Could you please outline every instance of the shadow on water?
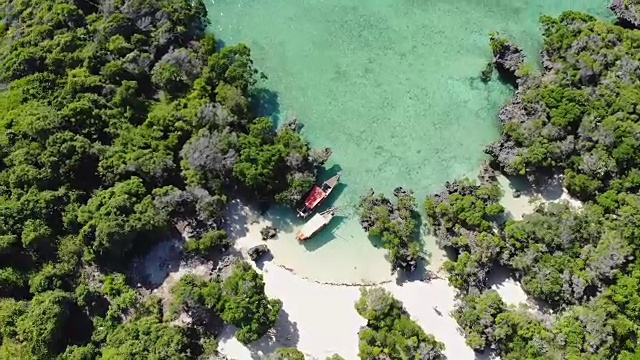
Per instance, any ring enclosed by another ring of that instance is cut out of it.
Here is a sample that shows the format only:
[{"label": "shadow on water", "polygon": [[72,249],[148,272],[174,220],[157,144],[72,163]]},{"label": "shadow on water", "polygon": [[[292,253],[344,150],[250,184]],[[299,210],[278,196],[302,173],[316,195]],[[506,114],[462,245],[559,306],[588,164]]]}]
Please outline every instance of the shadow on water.
[{"label": "shadow on water", "polygon": [[[327,198],[320,206],[318,210],[319,212],[323,211],[334,205],[336,198],[337,200],[347,187],[347,184],[343,183],[338,183],[334,188]],[[346,210],[344,209],[340,209],[340,208],[337,210]]]},{"label": "shadow on water", "polygon": [[[328,225],[315,236],[302,243],[307,251],[314,251],[320,248],[330,242],[337,237],[336,231],[344,222],[348,218],[347,213],[347,209],[341,208],[339,207],[336,215]],[[340,182],[336,186],[327,199],[319,208],[317,212],[321,212],[332,206],[337,198],[342,194],[347,187],[347,184]],[[339,172],[339,166],[333,166],[323,177],[329,178]]]},{"label": "shadow on water", "polygon": [[288,207],[284,206],[273,206],[265,216],[266,219],[271,222],[274,227],[278,229],[279,232],[284,232],[288,233],[293,231],[304,224],[303,220],[297,217],[294,210]]},{"label": "shadow on water", "polygon": [[257,88],[252,91],[251,98],[251,102],[250,106],[252,111],[258,116],[272,117],[271,118],[276,126],[280,124],[280,111],[279,96],[277,92],[266,88]]},{"label": "shadow on water", "polygon": [[[334,164],[329,168],[322,171],[320,176],[319,178],[319,182],[322,182],[336,175],[342,171],[342,167],[338,164]],[[339,184],[344,184],[342,179],[341,177]]]},{"label": "shadow on water", "polygon": [[216,38],[216,48],[218,51],[225,47],[226,45],[226,44],[223,40]]},{"label": "shadow on water", "polygon": [[[269,221],[279,232],[290,233],[294,233],[302,227],[313,215],[309,216],[306,220],[297,217],[294,209],[286,206],[273,206],[265,215],[265,219]],[[309,251],[314,251],[336,238],[335,231],[347,218],[347,209],[338,208],[338,213],[327,226],[312,238],[304,242],[305,248]],[[346,188],[347,184],[343,182],[339,182],[329,196],[319,207],[313,214],[321,212],[333,206],[335,200],[339,198]],[[319,184],[340,172],[343,169],[338,165],[333,165],[332,167],[321,172],[317,182]]]}]

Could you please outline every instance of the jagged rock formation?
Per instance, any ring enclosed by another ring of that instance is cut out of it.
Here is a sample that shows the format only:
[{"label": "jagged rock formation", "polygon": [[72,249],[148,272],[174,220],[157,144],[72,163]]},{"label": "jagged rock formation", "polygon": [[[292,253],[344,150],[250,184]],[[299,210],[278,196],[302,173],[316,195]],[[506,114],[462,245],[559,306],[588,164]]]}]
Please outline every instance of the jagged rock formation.
[{"label": "jagged rock formation", "polygon": [[518,80],[520,76],[517,73],[518,71],[524,63],[525,57],[523,50],[496,34],[490,37],[490,44],[492,49],[493,55],[492,61],[498,72],[502,78],[515,86],[518,86]]},{"label": "jagged rock formation", "polygon": [[236,264],[242,261],[241,257],[236,254],[228,254],[221,258],[216,267],[212,272],[213,276],[211,277],[224,281],[232,272]]},{"label": "jagged rock formation", "polygon": [[618,22],[621,26],[634,29],[640,29],[640,3],[636,0],[614,0],[609,7],[613,12],[618,20]]},{"label": "jagged rock formation", "polygon": [[256,246],[252,247],[248,250],[248,254],[250,258],[254,261],[256,261],[260,259],[263,255],[269,252],[269,250],[267,246],[263,244],[261,244]]},{"label": "jagged rock formation", "polygon": [[299,132],[303,127],[303,124],[296,118],[294,118],[284,123],[280,129],[281,131],[285,129],[288,129],[295,132]]},{"label": "jagged rock formation", "polygon": [[260,231],[262,240],[266,240],[275,238],[276,237],[278,232],[277,228],[270,226],[266,226]]},{"label": "jagged rock formation", "polygon": [[492,168],[491,169],[490,163],[486,161],[481,166],[479,172],[478,177],[481,183],[488,183],[497,181],[497,175],[496,171]]},{"label": "jagged rock formation", "polygon": [[332,154],[332,150],[330,148],[326,147],[324,148],[316,149],[312,149],[310,152],[310,161],[316,165],[317,166],[321,166],[330,158]]}]

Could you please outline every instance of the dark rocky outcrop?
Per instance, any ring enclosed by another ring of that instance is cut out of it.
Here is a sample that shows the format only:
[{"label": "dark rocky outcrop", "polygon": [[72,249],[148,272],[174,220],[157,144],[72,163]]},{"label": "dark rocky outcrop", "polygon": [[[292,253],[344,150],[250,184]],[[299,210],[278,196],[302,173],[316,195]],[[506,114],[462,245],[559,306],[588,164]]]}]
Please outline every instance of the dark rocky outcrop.
[{"label": "dark rocky outcrop", "polygon": [[503,137],[497,141],[487,146],[484,151],[484,152],[492,157],[492,165],[502,170],[507,175],[516,175],[517,171],[512,166],[513,162],[519,155],[521,150],[516,146],[514,142]]},{"label": "dark rocky outcrop", "polygon": [[480,76],[480,80],[484,83],[486,83],[490,81],[493,73],[494,68],[493,61],[492,63],[491,61],[486,64],[485,68],[481,71]]},{"label": "dark rocky outcrop", "polygon": [[256,246],[252,247],[248,250],[248,254],[250,258],[254,261],[255,261],[259,260],[262,256],[269,252],[269,250],[267,246],[263,244],[261,244]]},{"label": "dark rocky outcrop", "polygon": [[493,58],[492,61],[498,72],[503,79],[515,86],[518,86],[519,75],[517,73],[524,63],[525,57],[523,50],[496,34],[495,34],[490,37],[490,43],[493,54]]},{"label": "dark rocky outcrop", "polygon": [[242,259],[239,255],[235,254],[227,254],[218,261],[216,268],[212,272],[212,278],[216,278],[222,281],[229,277],[235,267],[235,265],[242,261]]},{"label": "dark rocky outcrop", "polygon": [[314,166],[321,166],[325,164],[327,160],[331,157],[332,153],[331,149],[327,147],[323,148],[317,149],[312,149],[310,152],[310,162],[314,164],[316,165]]},{"label": "dark rocky outcrop", "polygon": [[492,167],[491,169],[490,163],[487,161],[481,165],[479,172],[478,177],[481,183],[489,183],[496,182],[497,180],[497,173]]},{"label": "dark rocky outcrop", "polygon": [[267,240],[272,239],[276,237],[278,232],[277,228],[270,226],[265,226],[264,228],[260,230],[262,240]]},{"label": "dark rocky outcrop", "polygon": [[299,132],[303,127],[303,125],[297,118],[293,118],[285,123],[281,126],[280,130],[288,129],[295,132]]},{"label": "dark rocky outcrop", "polygon": [[[384,197],[374,197],[374,190],[370,189],[366,195],[361,197],[361,203],[364,203],[364,199],[366,199],[370,202],[367,208],[372,208],[376,207],[383,206],[388,208],[390,212],[393,212],[394,206],[392,202],[388,198]],[[375,224],[375,218],[373,213],[366,212],[362,212],[359,219],[359,223],[365,232],[369,232],[373,228]]]},{"label": "dark rocky outcrop", "polygon": [[637,0],[614,0],[609,7],[615,15],[618,21],[618,24],[624,27],[634,29],[640,29],[640,2]]}]

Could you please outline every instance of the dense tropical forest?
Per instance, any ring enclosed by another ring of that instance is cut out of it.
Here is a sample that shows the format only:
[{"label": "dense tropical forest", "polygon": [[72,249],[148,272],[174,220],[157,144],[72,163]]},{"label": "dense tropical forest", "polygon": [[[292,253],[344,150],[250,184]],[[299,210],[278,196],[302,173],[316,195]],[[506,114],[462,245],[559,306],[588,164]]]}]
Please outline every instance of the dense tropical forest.
[{"label": "dense tropical forest", "polygon": [[[268,92],[255,86],[260,75],[252,63],[250,49],[243,44],[222,46],[206,29],[208,24],[203,0],[0,0],[0,359],[48,360],[127,359],[208,359],[217,354],[216,330],[223,324],[235,325],[237,340],[247,344],[260,338],[273,327],[283,303],[265,296],[263,277],[247,263],[237,260],[213,276],[186,275],[171,287],[169,301],[132,288],[128,265],[178,228],[188,228],[192,238],[183,245],[187,259],[207,260],[231,246],[224,227],[223,211],[232,197],[246,197],[263,204],[295,204],[305,195],[331,151],[311,149],[293,121],[278,128],[258,111]],[[534,69],[515,44],[495,33],[490,40],[497,71],[517,88],[515,96],[500,112],[502,138],[487,148],[492,166],[506,175],[524,177],[539,189],[559,183],[584,204],[580,209],[563,202],[544,204],[520,220],[512,219],[499,202],[503,192],[493,180],[451,182],[443,192],[428,197],[423,207],[440,244],[454,255],[443,265],[460,297],[453,315],[474,351],[494,351],[502,360],[543,359],[629,360],[640,358],[640,259],[640,27],[638,1],[615,1],[611,8],[621,21],[614,25],[575,11],[541,18],[544,41],[541,72]],[[364,289],[355,309],[367,322],[359,334],[361,359],[443,359],[443,345],[413,322],[401,303],[381,288]],[[420,255],[414,194],[398,187],[395,203],[382,195],[366,194],[360,201],[360,224],[388,250],[392,269],[413,270]],[[553,311],[543,313],[509,307],[488,284],[489,274],[500,267],[509,270],[527,293]],[[304,354],[293,348],[279,348],[269,359],[304,359]],[[181,314],[187,314],[190,322],[178,325]]]},{"label": "dense tropical forest", "polygon": [[[640,203],[640,33],[629,20],[611,24],[582,13],[567,11],[556,17],[542,16],[541,21],[544,39],[541,73],[533,71],[516,46],[497,34],[490,40],[498,72],[515,78],[516,96],[500,110],[502,137],[487,148],[493,166],[506,175],[526,177],[540,192],[549,186],[563,185],[572,196],[584,202],[579,208],[563,201],[541,205],[521,220],[511,219],[499,203],[502,193],[494,181],[460,181],[449,183],[443,192],[426,198],[425,211],[441,245],[451,250],[454,255],[445,265],[450,283],[460,291],[460,298],[453,315],[465,334],[469,346],[478,351],[491,350],[505,360],[534,359],[558,359],[627,360],[640,358],[640,314],[638,310],[640,287],[639,237]],[[552,311],[540,312],[508,307],[496,292],[487,288],[489,272],[504,267],[520,281],[524,290]],[[635,3],[616,1],[611,8],[620,16],[637,10]]]},{"label": "dense tropical forest", "polygon": [[[238,339],[244,343],[257,339],[271,327],[281,306],[278,300],[266,298],[261,276],[249,266],[240,262],[226,278],[185,277],[172,290],[174,299],[168,308],[153,296],[142,296],[131,288],[124,274],[131,259],[148,250],[180,223],[189,228],[193,239],[186,244],[185,254],[194,257],[205,257],[229,246],[223,226],[222,212],[230,196],[246,196],[261,202],[296,203],[315,180],[317,168],[326,160],[328,150],[312,151],[292,123],[277,130],[268,118],[257,116],[255,111],[265,93],[254,86],[258,75],[252,64],[250,50],[244,45],[219,47],[216,38],[207,32],[206,8],[201,0],[55,0],[29,1],[0,0],[0,218],[0,359],[203,359],[215,352],[216,344],[208,325],[216,321],[236,325]],[[194,318],[189,326],[174,326],[169,321],[181,310]]]}]

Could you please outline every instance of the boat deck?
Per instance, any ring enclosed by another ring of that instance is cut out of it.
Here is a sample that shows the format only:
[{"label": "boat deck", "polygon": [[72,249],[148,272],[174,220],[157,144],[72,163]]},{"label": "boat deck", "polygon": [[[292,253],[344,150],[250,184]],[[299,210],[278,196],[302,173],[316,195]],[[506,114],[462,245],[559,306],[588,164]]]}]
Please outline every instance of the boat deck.
[{"label": "boat deck", "polygon": [[308,196],[305,202],[305,204],[308,208],[313,209],[326,195],[324,191],[319,187],[317,185],[315,186],[314,186],[311,192]]},{"label": "boat deck", "polygon": [[331,219],[321,214],[315,214],[309,221],[305,223],[303,227],[300,229],[299,234],[306,238],[313,236],[317,231],[328,223]]}]

